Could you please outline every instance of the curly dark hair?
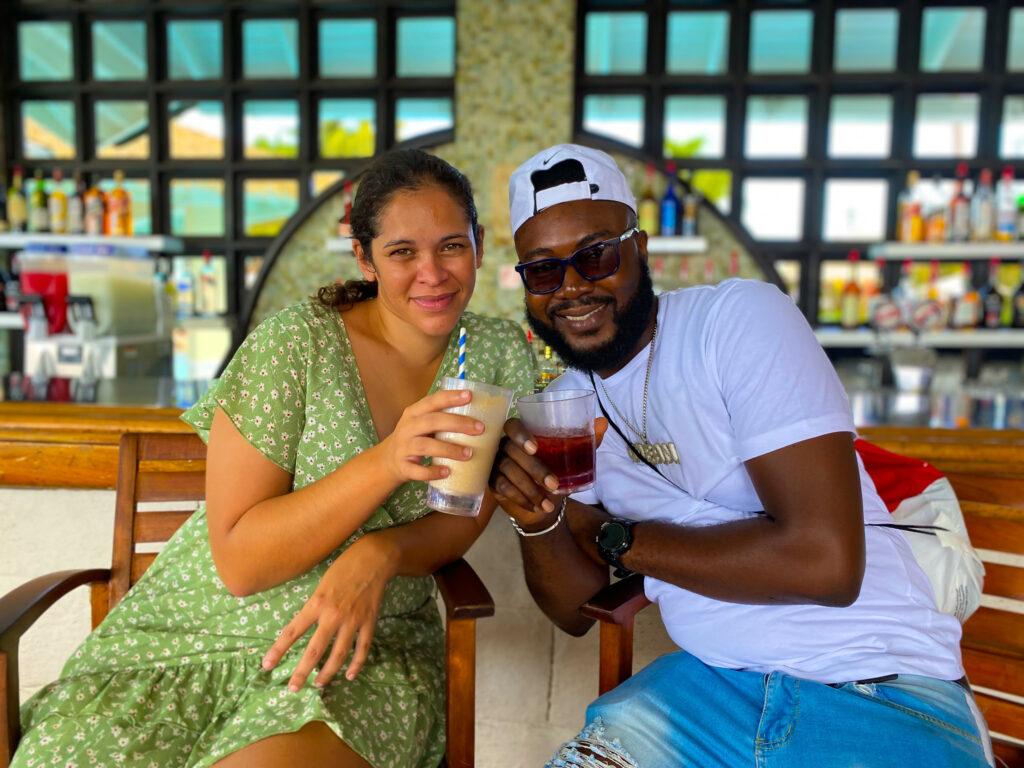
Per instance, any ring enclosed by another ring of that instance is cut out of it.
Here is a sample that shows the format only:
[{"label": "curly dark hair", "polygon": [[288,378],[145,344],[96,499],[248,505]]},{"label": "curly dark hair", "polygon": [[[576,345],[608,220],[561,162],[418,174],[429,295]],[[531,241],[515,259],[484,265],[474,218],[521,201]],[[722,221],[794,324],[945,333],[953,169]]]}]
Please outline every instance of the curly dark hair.
[{"label": "curly dark hair", "polygon": [[[389,151],[377,157],[361,176],[353,202],[350,217],[353,239],[359,241],[368,260],[372,265],[373,257],[371,246],[372,240],[379,235],[381,213],[396,193],[403,190],[416,190],[432,184],[444,188],[463,207],[474,236],[479,237],[478,215],[470,182],[464,175],[444,160],[421,150],[409,148]],[[347,307],[378,295],[376,281],[351,280],[341,284],[322,286],[317,293],[317,298],[323,305]]]}]

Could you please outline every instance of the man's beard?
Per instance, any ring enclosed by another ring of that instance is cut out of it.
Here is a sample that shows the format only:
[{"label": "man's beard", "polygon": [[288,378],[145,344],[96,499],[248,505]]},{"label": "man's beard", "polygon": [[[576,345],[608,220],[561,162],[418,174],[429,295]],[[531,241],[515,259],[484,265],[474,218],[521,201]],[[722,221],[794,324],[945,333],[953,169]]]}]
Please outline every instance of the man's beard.
[{"label": "man's beard", "polygon": [[[545,324],[533,316],[527,306],[526,317],[531,328],[568,366],[586,372],[593,372],[619,367],[629,359],[646,328],[654,303],[653,285],[647,263],[640,261],[641,275],[637,289],[625,306],[614,314],[616,332],[613,338],[601,346],[584,350],[574,350],[553,325]],[[571,302],[572,306],[598,305],[605,302],[588,297],[579,302]],[[556,310],[565,308],[567,302],[551,307]]]}]

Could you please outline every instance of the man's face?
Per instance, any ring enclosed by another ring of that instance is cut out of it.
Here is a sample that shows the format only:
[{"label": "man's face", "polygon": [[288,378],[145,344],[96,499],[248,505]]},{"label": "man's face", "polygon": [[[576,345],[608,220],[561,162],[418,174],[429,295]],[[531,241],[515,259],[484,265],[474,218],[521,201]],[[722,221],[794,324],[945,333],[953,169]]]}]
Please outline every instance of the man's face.
[{"label": "man's face", "polygon": [[[642,232],[620,243],[620,263],[618,271],[606,278],[592,282],[585,279],[571,266],[567,266],[562,286],[551,293],[537,295],[526,292],[527,319],[534,330],[568,365],[579,369],[610,373],[622,367],[637,351],[650,317],[654,296],[646,261],[646,234]],[[624,205],[618,202],[585,200],[558,204],[529,219],[515,234],[515,244],[521,263],[547,258],[567,259],[576,251],[590,244],[619,237],[635,224],[635,215]]]}]

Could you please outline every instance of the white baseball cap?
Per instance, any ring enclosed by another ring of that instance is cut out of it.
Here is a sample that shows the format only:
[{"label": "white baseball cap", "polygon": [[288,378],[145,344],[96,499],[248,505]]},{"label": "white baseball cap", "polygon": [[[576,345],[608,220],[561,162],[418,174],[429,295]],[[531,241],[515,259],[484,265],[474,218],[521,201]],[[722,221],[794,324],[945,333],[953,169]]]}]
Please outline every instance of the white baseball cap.
[{"label": "white baseball cap", "polygon": [[560,203],[579,200],[607,200],[623,203],[636,212],[635,199],[627,181],[611,156],[602,151],[574,144],[560,144],[548,148],[536,154],[514,171],[510,178],[509,189],[510,221],[513,235],[525,222],[544,209]]}]

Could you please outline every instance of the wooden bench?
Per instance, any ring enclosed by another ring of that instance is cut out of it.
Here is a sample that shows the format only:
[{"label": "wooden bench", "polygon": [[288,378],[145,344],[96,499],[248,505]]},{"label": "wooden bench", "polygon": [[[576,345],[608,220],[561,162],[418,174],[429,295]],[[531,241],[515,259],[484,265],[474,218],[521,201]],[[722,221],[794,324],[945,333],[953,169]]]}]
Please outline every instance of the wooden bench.
[{"label": "wooden bench", "polygon": [[[964,625],[961,645],[964,665],[980,708],[992,732],[997,763],[1012,768],[1024,768],[1024,431],[875,427],[860,430],[861,437],[885,449],[927,461],[948,477],[958,496],[973,545],[986,563],[983,605]],[[633,576],[611,585],[583,606],[583,614],[600,621],[600,654],[599,693],[605,693],[632,675],[633,622],[637,613],[648,605],[641,577]]]}]

